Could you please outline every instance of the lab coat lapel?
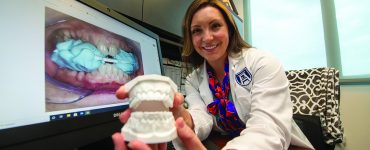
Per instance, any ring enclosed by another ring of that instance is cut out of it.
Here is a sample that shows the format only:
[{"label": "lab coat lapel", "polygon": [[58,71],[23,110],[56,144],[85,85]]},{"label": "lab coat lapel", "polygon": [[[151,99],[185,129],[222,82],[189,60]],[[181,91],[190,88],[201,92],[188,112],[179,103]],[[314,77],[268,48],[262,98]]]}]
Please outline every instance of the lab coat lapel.
[{"label": "lab coat lapel", "polygon": [[212,102],[213,102],[213,97],[211,92],[209,88],[208,76],[207,73],[206,68],[206,64],[204,61],[202,68],[200,69],[199,76],[200,74],[200,78],[199,82],[200,80],[199,91],[201,96],[205,104],[207,105]]},{"label": "lab coat lapel", "polygon": [[[209,88],[209,84],[208,77],[206,69],[206,63],[205,60],[202,66],[201,66],[199,74],[200,76],[200,80],[199,91],[201,96],[204,101],[205,104],[207,105],[212,102],[213,102],[213,96]],[[229,61],[229,65],[230,75],[229,73],[230,78],[230,82],[231,84],[235,83],[234,71],[235,71],[234,68],[239,66],[237,64],[240,62],[241,58],[242,57],[238,56],[235,58],[231,57],[233,56],[228,56]],[[233,98],[235,98],[234,96],[233,94]],[[232,88],[236,87],[234,86],[235,87],[230,87]],[[232,71],[230,70],[233,69]]]},{"label": "lab coat lapel", "polygon": [[230,56],[228,57],[229,61],[229,69],[230,87],[232,92],[231,92],[236,111],[237,111],[240,118],[243,122],[246,122],[247,118],[246,120],[247,117],[245,117],[243,111],[242,111],[240,106],[242,106],[247,107],[240,101],[244,99],[242,99],[237,96],[244,95],[242,91],[244,91],[244,89],[239,89],[242,88],[238,86],[236,82],[235,75],[236,72],[240,70],[241,70],[241,68],[245,66],[242,60],[243,60],[241,56],[238,56],[234,57]]}]

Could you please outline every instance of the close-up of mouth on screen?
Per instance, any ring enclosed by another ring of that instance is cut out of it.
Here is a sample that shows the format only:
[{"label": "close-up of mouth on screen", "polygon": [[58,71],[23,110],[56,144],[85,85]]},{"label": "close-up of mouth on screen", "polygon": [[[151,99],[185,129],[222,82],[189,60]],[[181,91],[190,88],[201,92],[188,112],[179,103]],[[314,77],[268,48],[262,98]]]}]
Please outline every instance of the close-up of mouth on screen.
[{"label": "close-up of mouth on screen", "polygon": [[133,40],[98,27],[50,8],[45,8],[45,92],[46,112],[86,107],[120,103],[125,101],[119,100],[115,97],[115,91],[122,85],[139,75],[143,75],[142,58],[141,54],[140,43]]}]

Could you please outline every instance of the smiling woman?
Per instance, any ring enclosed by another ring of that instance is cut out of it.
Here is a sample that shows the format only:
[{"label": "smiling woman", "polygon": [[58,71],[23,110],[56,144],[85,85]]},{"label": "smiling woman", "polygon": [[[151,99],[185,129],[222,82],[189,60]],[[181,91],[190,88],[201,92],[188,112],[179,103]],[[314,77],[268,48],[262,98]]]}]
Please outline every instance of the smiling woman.
[{"label": "smiling woman", "polygon": [[191,23],[191,32],[192,42],[195,49],[197,53],[205,59],[212,67],[216,68],[216,66],[222,66],[223,62],[219,60],[224,60],[227,56],[226,50],[229,44],[228,28],[227,24],[219,10],[211,7],[206,7],[206,8],[199,10],[199,12],[194,14],[193,19]]},{"label": "smiling woman", "polygon": [[[212,140],[215,134],[224,143],[220,148],[225,149],[288,149],[291,144],[303,148],[313,149],[313,147],[300,130],[292,118],[292,104],[290,100],[288,88],[289,83],[284,72],[283,67],[279,61],[272,55],[268,52],[259,49],[253,48],[242,39],[232,15],[226,6],[220,0],[195,0],[189,7],[184,17],[183,26],[184,44],[182,55],[186,62],[194,64],[196,68],[192,73],[187,76],[185,84],[186,97],[185,100],[188,104],[188,109],[180,109],[174,110],[173,114],[181,114],[184,118],[188,126],[193,129],[199,138],[203,140],[208,138]],[[175,148],[181,148],[182,144],[178,140],[173,141]]]}]

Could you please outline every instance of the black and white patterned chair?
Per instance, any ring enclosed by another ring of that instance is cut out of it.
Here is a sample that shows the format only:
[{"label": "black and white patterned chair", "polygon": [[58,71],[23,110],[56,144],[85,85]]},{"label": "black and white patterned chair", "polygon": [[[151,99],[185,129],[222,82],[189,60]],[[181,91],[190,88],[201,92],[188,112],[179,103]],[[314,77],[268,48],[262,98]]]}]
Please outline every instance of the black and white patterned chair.
[{"label": "black and white patterned chair", "polygon": [[334,149],[336,144],[343,142],[343,127],[340,118],[339,106],[340,100],[339,71],[333,68],[312,68],[314,69],[294,70],[286,71],[287,78],[290,82],[289,90],[290,88],[291,99],[294,104],[293,111],[293,117],[302,130],[313,145],[317,150],[324,149]]}]

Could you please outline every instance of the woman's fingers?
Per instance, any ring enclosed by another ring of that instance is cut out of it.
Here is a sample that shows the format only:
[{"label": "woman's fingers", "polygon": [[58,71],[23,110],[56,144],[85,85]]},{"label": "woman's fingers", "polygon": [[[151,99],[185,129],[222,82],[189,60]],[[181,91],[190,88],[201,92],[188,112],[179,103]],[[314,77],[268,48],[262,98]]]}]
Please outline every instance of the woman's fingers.
[{"label": "woman's fingers", "polygon": [[183,110],[184,109],[182,105],[184,101],[184,98],[182,94],[180,93],[176,93],[174,97],[173,107],[171,108],[170,109],[170,110],[173,114],[175,118],[175,119],[179,117],[181,117],[181,113]]},{"label": "woman's fingers", "polygon": [[[127,145],[131,148],[129,149],[138,150],[166,150],[167,146],[166,143],[156,144],[152,144],[148,145],[140,141],[136,140],[133,141],[132,141]],[[126,150],[126,146],[124,141],[124,137],[120,134],[116,133],[112,135],[112,138],[115,146],[115,150]],[[184,96],[180,93],[176,93],[174,99],[172,111],[179,111],[183,109],[182,105],[184,101]],[[126,109],[125,111],[120,114],[119,118],[122,123],[126,123],[131,114],[132,110],[130,109]],[[128,97],[128,93],[124,88],[122,85],[116,92],[116,97],[120,99],[124,99]],[[182,135],[184,135],[184,139],[180,138],[183,142],[188,137],[187,133],[184,133],[189,131],[191,132],[195,135],[193,131],[188,127],[184,125],[184,121],[181,117],[182,120],[181,121],[184,126],[181,127],[185,128],[187,127],[187,129],[180,129],[182,130],[180,134],[183,133]],[[201,147],[202,145],[198,138],[195,136],[196,139],[200,142],[196,144],[198,145],[199,143]],[[189,145],[193,147],[194,144]],[[177,125],[177,120],[176,122],[176,126],[179,126]],[[178,130],[178,135],[179,133],[179,128]]]},{"label": "woman's fingers", "polygon": [[114,150],[127,150],[126,147],[124,140],[124,138],[121,134],[117,132],[118,133],[114,133],[112,136],[112,138],[114,145]]},{"label": "woman's fingers", "polygon": [[[126,90],[125,92],[124,86],[121,86],[116,92],[116,97],[120,99],[124,99],[128,97],[128,94]],[[125,111],[120,114],[119,118],[122,123],[126,123],[128,119],[129,118],[131,113],[131,109],[126,109]]]},{"label": "woman's fingers", "polygon": [[167,150],[167,143],[160,143],[162,144],[158,144],[158,149],[161,150]]},{"label": "woman's fingers", "polygon": [[[129,142],[128,147],[133,150],[166,150],[167,146],[166,143],[156,144],[146,144],[141,141],[137,140],[132,140],[134,141]],[[123,135],[117,132],[112,135],[112,139],[114,144],[114,150],[127,150]]]},{"label": "woman's fingers", "polygon": [[[129,142],[128,147],[133,150],[166,150],[167,148],[167,143],[155,144],[150,144],[148,145],[138,140],[134,140],[134,141]],[[120,133],[116,133],[112,135],[113,143],[114,141],[115,150],[126,150],[126,146],[124,141],[124,137]],[[120,114],[119,119],[122,123],[126,123],[131,114],[132,110],[128,108]],[[128,98],[128,93],[122,85],[116,92],[116,97],[120,99],[123,99]],[[177,107],[183,104],[184,98],[181,93],[176,93],[174,100],[174,107]]]},{"label": "woman's fingers", "polygon": [[135,150],[151,150],[151,147],[150,146],[146,144],[141,141],[137,140],[134,140],[132,141],[128,144],[130,149]]},{"label": "woman's fingers", "polygon": [[193,130],[186,125],[185,122],[182,117],[178,117],[180,118],[176,119],[176,126],[178,135],[180,139],[183,143],[185,145],[186,149],[191,149],[204,150],[206,149],[203,145],[200,140],[196,135]]},{"label": "woman's fingers", "polygon": [[119,118],[121,122],[122,123],[126,123],[129,118],[131,114],[131,111],[133,111],[129,108],[125,110],[125,111],[120,114]]},{"label": "woman's fingers", "polygon": [[193,124],[191,115],[190,114],[183,105],[184,99],[183,95],[180,93],[176,93],[174,100],[174,107],[170,109],[175,119],[182,117],[182,121],[183,119],[186,123],[188,127],[193,128]]},{"label": "woman's fingers", "polygon": [[119,99],[124,99],[128,97],[128,93],[125,89],[124,86],[121,86],[116,92],[116,97]]},{"label": "woman's fingers", "polygon": [[173,107],[176,108],[178,108],[180,105],[181,107],[184,101],[184,96],[180,93],[176,93],[174,97]]}]

